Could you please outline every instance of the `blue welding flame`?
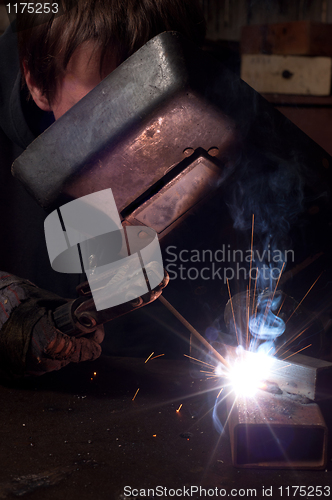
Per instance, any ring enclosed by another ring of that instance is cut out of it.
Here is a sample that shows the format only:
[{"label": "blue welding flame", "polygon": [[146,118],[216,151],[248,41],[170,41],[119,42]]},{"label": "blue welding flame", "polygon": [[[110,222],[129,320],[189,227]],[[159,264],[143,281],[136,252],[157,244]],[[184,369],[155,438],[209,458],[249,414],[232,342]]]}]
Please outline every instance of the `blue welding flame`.
[{"label": "blue welding flame", "polygon": [[[251,359],[244,369],[250,372],[244,381],[250,385],[251,377],[254,382],[259,381],[261,373],[257,374],[257,368],[263,372],[273,363],[273,357],[275,353],[275,340],[285,332],[285,322],[278,315],[282,302],[282,293],[275,290],[276,281],[271,278],[269,287],[259,293],[255,302],[251,310],[251,314],[249,318],[248,327],[251,337],[249,348],[250,352],[259,354],[259,358],[255,358]],[[224,428],[218,415],[218,408],[224,397],[222,396],[216,399],[212,415],[215,428],[220,435],[223,432]],[[246,313],[246,293],[238,303],[239,310],[236,312],[235,317],[242,319]],[[245,351],[242,345],[239,345],[236,351],[239,361]],[[236,392],[236,383],[233,388]],[[237,374],[241,377],[241,371]],[[241,364],[236,366],[242,368]],[[259,363],[258,368],[255,364]],[[239,320],[238,326],[241,324]],[[242,384],[240,378],[240,386]]]}]

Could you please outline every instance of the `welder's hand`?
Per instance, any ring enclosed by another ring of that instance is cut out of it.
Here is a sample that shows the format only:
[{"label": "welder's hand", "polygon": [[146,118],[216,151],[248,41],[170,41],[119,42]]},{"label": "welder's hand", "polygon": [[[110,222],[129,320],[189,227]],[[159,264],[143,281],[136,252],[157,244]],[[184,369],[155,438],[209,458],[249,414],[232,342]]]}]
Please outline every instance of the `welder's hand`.
[{"label": "welder's hand", "polygon": [[69,337],[56,329],[52,319],[52,312],[58,307],[67,303],[65,299],[45,290],[39,288],[28,281],[0,271],[0,375],[4,378],[11,379],[29,375],[39,375],[53,370],[57,370],[71,362],[77,362],[96,359],[101,353],[100,344],[104,337],[103,327],[99,327],[93,332],[79,339]]},{"label": "welder's hand", "polygon": [[100,344],[104,338],[104,330],[103,326],[99,326],[94,332],[83,337],[77,338],[69,336],[56,329],[50,314],[42,316],[35,326],[32,335],[26,358],[26,369],[25,371],[27,375],[40,375],[47,372],[60,369],[71,362],[77,363],[83,361],[93,360],[97,358],[101,355],[101,349]]}]

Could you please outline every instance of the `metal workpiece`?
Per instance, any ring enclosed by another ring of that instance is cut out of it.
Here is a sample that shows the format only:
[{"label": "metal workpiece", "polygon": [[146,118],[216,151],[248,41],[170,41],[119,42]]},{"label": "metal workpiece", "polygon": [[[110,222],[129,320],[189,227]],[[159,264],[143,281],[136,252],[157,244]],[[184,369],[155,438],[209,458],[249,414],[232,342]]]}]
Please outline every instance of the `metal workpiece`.
[{"label": "metal workpiece", "polygon": [[228,419],[233,463],[234,467],[247,468],[322,469],[326,466],[327,446],[327,428],[317,404],[303,396],[290,395],[286,393],[278,394],[260,390],[255,397],[250,398],[239,396],[234,399],[229,396],[228,401]]},{"label": "metal workpiece", "polygon": [[[231,390],[227,398],[228,424],[231,444],[233,465],[237,467],[249,468],[322,469],[326,466],[328,430],[319,407],[315,401],[331,398],[332,364],[321,360],[298,354],[293,354],[290,359],[282,360],[270,357],[271,365],[266,379],[262,379],[256,391],[251,394],[244,392],[239,393],[232,381],[232,374],[230,374]],[[242,350],[239,354],[235,346],[224,345],[217,348],[231,365],[235,365],[237,356],[241,356],[242,360],[252,359],[252,364],[247,367],[254,366],[256,353]],[[226,388],[230,386],[227,375],[224,382]]]},{"label": "metal workpiece", "polygon": [[272,375],[274,380],[282,390],[290,393],[302,395],[312,400],[317,401],[332,397],[332,363],[300,354],[296,354],[285,360],[276,359],[274,362]]},{"label": "metal workpiece", "polygon": [[[300,354],[288,354],[288,359],[280,359],[273,357],[268,383],[277,385],[280,390],[290,394],[303,396],[308,398],[313,401],[317,401],[332,398],[332,363],[327,361]],[[215,346],[225,358],[232,362],[237,356],[236,351],[238,347],[224,344],[219,344]],[[247,352],[247,356],[256,356],[257,354],[253,352]]]}]

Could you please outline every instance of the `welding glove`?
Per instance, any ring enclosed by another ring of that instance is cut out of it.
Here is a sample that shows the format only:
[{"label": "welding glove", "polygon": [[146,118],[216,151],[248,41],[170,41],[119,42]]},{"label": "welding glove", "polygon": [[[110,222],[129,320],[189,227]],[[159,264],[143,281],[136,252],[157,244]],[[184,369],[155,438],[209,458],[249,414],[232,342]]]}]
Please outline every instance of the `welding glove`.
[{"label": "welding glove", "polygon": [[100,344],[104,337],[103,327],[99,327],[92,333],[84,337],[79,338],[69,337],[55,328],[52,318],[52,311],[67,301],[52,293],[39,288],[30,282],[5,273],[0,272],[0,373],[3,378],[12,379],[28,375],[40,375],[47,372],[60,369],[69,363],[96,359],[101,355],[101,349]]}]

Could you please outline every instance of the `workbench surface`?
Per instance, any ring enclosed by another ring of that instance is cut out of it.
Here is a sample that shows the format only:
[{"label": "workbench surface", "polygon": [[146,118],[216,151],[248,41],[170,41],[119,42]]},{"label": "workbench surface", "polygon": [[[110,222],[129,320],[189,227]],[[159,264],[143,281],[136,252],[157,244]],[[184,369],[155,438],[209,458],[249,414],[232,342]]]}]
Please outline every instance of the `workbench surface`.
[{"label": "workbench surface", "polygon": [[[157,486],[172,490],[178,488],[177,497],[192,486],[203,487],[211,497],[212,489],[220,491],[233,498],[263,498],[263,489],[270,498],[293,497],[292,486],[313,486],[332,487],[331,445],[329,451],[327,470],[316,471],[237,469],[232,466],[228,431],[220,437],[213,425],[211,411],[218,389],[211,390],[211,380],[200,381],[194,373],[194,365],[187,360],[168,360],[162,357],[150,360],[145,364],[144,359],[130,358],[115,358],[103,356],[97,362],[70,366],[57,373],[52,373],[40,378],[0,387],[1,422],[0,473],[0,498],[15,498],[22,495],[30,499],[93,499],[102,500],[135,498],[135,489],[141,490],[141,497],[150,498],[171,498],[173,491],[157,496]],[[332,403],[326,403],[320,407],[331,430]],[[191,498],[204,498],[204,492],[193,493]],[[307,494],[304,498],[317,498]],[[155,496],[148,490],[155,489]],[[272,486],[272,497],[268,492]],[[132,400],[138,388],[137,397]]]}]

